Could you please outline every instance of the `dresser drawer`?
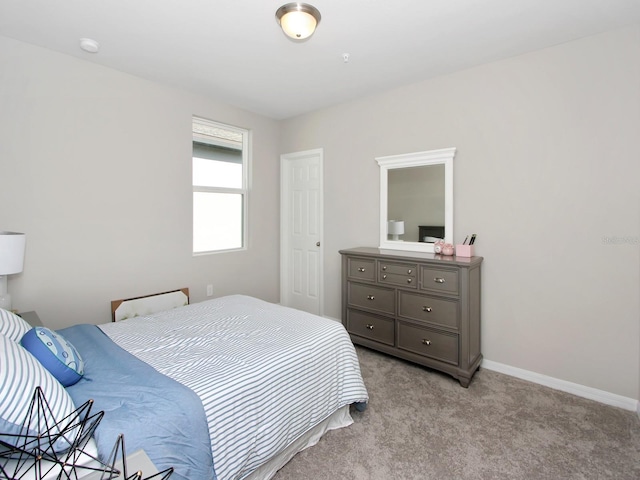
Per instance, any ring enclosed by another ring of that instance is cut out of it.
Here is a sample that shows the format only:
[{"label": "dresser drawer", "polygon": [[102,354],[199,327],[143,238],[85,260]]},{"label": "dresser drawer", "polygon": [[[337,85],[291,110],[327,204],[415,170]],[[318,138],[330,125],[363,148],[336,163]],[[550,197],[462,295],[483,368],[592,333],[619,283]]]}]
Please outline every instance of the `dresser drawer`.
[{"label": "dresser drawer", "polygon": [[349,306],[353,306],[376,310],[382,312],[390,314],[395,314],[395,290],[391,288],[387,288],[350,282],[348,282],[347,302]]},{"label": "dresser drawer", "polygon": [[378,271],[378,282],[382,284],[388,284],[406,287],[417,288],[417,265],[415,264],[393,263],[380,261]]},{"label": "dresser drawer", "polygon": [[379,263],[379,271],[381,274],[385,273],[389,274],[393,274],[407,276],[416,276],[417,272],[417,264],[393,263],[381,261]]},{"label": "dresser drawer", "polygon": [[398,348],[421,355],[426,356],[455,365],[458,365],[458,335],[444,332],[440,332],[423,327],[399,321],[398,324]]},{"label": "dresser drawer", "polygon": [[420,270],[421,285],[422,289],[427,290],[451,294],[458,294],[458,271],[454,270],[440,269],[431,267],[423,266]]},{"label": "dresser drawer", "polygon": [[347,331],[352,334],[392,346],[394,345],[394,327],[395,323],[393,319],[381,317],[356,310],[347,309]]},{"label": "dresser drawer", "polygon": [[375,259],[367,259],[352,257],[348,257],[348,276],[352,278],[371,281],[375,281],[376,276],[375,273]]},{"label": "dresser drawer", "polygon": [[449,300],[412,292],[400,291],[398,311],[399,316],[431,323],[458,329],[458,300]]}]

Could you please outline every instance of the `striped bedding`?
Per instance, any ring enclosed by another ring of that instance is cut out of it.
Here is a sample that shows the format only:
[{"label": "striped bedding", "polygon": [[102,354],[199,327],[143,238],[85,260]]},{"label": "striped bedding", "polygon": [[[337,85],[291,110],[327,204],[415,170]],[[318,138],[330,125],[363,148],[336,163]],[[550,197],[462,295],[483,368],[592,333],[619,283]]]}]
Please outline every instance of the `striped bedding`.
[{"label": "striped bedding", "polygon": [[234,295],[190,305],[169,311],[99,326],[115,343],[164,374],[190,388],[201,398],[206,413],[216,473],[218,480],[241,479],[278,453],[302,434],[345,405],[369,400],[361,375],[357,356],[347,333],[340,323],[300,311],[272,304],[248,296]]}]

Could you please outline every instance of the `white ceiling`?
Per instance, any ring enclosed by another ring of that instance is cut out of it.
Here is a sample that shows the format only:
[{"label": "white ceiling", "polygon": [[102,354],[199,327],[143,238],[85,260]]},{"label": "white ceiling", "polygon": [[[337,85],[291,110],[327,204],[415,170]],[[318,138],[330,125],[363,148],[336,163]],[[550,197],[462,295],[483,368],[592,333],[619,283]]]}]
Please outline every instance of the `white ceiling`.
[{"label": "white ceiling", "polygon": [[[282,119],[424,79],[640,22],[640,0],[306,0],[320,10],[322,19],[315,34],[305,41],[296,43],[284,36],[275,19],[275,11],[287,0],[0,0],[0,35],[48,48],[141,77],[190,90],[272,118]],[[78,47],[81,37],[93,38],[101,44],[99,54],[86,53]],[[349,63],[342,60],[345,53],[349,53]]]}]

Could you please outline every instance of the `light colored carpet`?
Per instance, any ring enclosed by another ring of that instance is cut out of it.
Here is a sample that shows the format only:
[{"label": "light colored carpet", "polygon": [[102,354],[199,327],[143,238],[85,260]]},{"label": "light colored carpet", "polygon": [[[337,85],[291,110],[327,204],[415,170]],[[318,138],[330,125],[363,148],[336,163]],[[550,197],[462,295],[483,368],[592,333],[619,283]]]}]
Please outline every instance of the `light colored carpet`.
[{"label": "light colored carpet", "polygon": [[298,454],[275,475],[274,480],[371,480],[528,479],[640,480],[640,420],[635,413],[608,406],[484,369],[477,372],[469,388],[464,390],[452,377],[357,346],[363,377],[370,396],[369,408],[363,413],[352,410],[354,424],[341,430],[328,432],[318,444]]}]

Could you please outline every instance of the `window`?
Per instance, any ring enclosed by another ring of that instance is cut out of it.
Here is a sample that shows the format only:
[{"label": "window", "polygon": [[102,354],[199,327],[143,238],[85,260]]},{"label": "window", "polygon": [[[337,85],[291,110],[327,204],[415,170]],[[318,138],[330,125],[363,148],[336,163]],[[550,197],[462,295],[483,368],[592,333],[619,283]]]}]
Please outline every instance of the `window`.
[{"label": "window", "polygon": [[217,123],[193,116],[192,128],[193,134],[192,172],[193,196],[193,253],[198,254],[242,249],[246,247],[248,144],[248,131],[238,128]]}]

